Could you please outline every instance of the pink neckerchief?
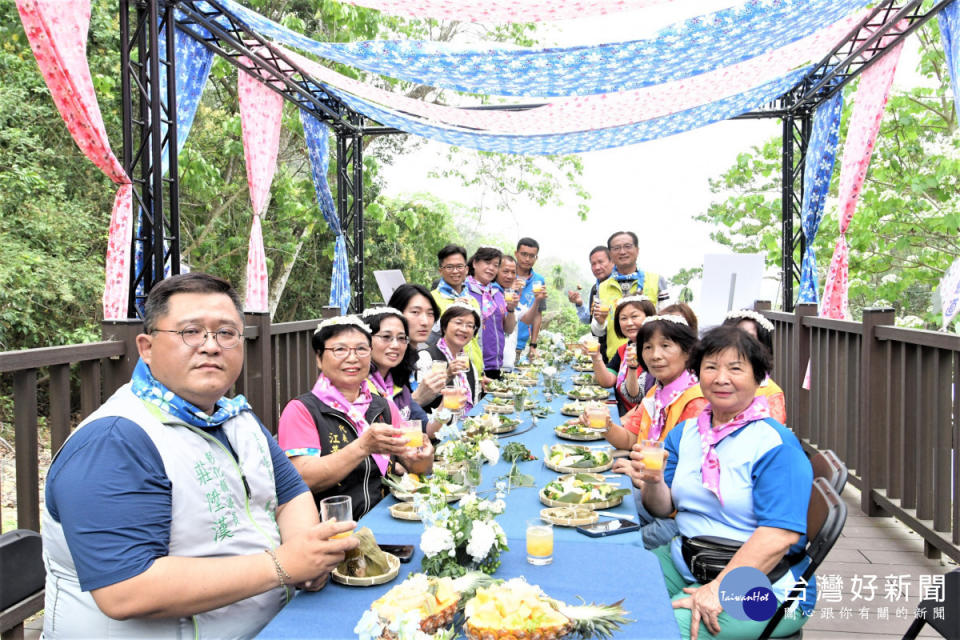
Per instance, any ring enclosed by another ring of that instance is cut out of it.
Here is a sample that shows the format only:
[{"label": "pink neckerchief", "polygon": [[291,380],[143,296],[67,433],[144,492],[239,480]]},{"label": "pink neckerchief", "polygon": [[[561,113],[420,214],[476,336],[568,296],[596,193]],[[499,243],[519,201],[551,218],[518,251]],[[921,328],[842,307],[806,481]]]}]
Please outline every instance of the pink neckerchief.
[{"label": "pink neckerchief", "polygon": [[[465,371],[461,371],[457,376],[457,382],[459,387],[467,391],[464,409],[465,413],[470,411],[473,406],[473,394]],[[444,338],[437,341],[437,347],[450,362],[455,359]]]},{"label": "pink neckerchief", "polygon": [[482,319],[485,320],[496,312],[498,305],[495,297],[496,291],[492,282],[485,285],[481,284],[477,279],[472,276],[467,276],[466,281],[466,285],[469,290],[473,292],[481,295],[480,305]]},{"label": "pink neckerchief", "polygon": [[662,386],[657,382],[654,393],[654,404],[648,438],[654,440],[659,440],[666,421],[668,407],[675,401],[688,389],[698,383],[697,376],[685,369],[675,380],[666,385]]},{"label": "pink neckerchief", "polygon": [[715,446],[728,435],[753,422],[770,417],[769,407],[766,396],[756,396],[748,407],[731,421],[717,429],[713,429],[712,422],[713,417],[711,404],[707,404],[697,419],[697,426],[700,436],[703,455],[701,466],[701,473],[703,486],[715,494],[722,506],[723,502],[719,489],[720,473],[719,458],[716,453]]},{"label": "pink neckerchief", "polygon": [[392,374],[388,372],[387,376],[384,378],[380,373],[378,369],[374,368],[369,377],[369,379],[382,397],[391,398],[394,393],[394,387],[392,379]]},{"label": "pink neckerchief", "polygon": [[[351,404],[325,375],[321,373],[312,391],[320,400],[332,408],[345,414],[355,427],[358,437],[369,425],[365,418],[365,414],[372,401],[372,383],[367,379],[363,380],[356,400]],[[384,477],[386,475],[389,462],[388,457],[381,454],[371,454]]]}]

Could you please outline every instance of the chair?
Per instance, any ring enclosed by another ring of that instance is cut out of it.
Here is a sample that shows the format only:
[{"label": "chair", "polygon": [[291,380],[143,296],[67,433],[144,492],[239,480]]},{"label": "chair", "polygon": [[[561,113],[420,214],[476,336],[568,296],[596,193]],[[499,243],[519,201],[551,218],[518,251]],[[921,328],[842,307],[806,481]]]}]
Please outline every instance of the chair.
[{"label": "chair", "polygon": [[[807,517],[807,544],[803,551],[811,559],[809,564],[785,601],[781,604],[760,635],[759,640],[768,639],[784,616],[787,608],[792,602],[791,598],[799,598],[813,577],[815,572],[839,537],[847,517],[847,506],[829,481],[823,477],[814,477]],[[800,637],[799,633],[792,637]]]},{"label": "chair", "polygon": [[[924,625],[928,624],[944,638],[960,638],[960,612],[956,605],[960,597],[960,568],[945,574],[943,600],[924,600],[918,606],[919,613],[904,636],[903,640],[912,640],[917,637]],[[933,609],[941,606],[944,614],[943,618],[935,618]]]},{"label": "chair", "polygon": [[0,536],[0,634],[5,639],[23,637],[23,621],[44,608],[45,571],[42,559],[42,547],[40,534],[29,530],[14,530]]},{"label": "chair", "polygon": [[810,462],[813,468],[814,478],[823,477],[830,483],[838,495],[842,494],[844,488],[847,481],[848,473],[847,467],[832,450],[824,450],[810,458]]}]

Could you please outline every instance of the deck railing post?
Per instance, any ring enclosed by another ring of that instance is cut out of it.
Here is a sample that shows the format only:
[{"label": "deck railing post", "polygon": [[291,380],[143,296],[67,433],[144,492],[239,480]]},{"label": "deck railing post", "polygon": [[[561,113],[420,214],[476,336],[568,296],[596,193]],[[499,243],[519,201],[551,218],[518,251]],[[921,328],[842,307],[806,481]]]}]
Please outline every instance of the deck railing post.
[{"label": "deck railing post", "polygon": [[[802,386],[811,362],[810,339],[810,331],[803,324],[804,317],[817,315],[818,309],[816,303],[798,303],[794,309],[795,320],[793,330],[792,350],[796,359],[795,365],[791,375],[792,388],[787,391],[788,396],[788,423],[800,439],[809,438],[811,433],[810,414],[810,391]],[[789,399],[790,395],[794,396],[791,402]]]},{"label": "deck railing post", "polygon": [[104,320],[101,324],[102,339],[124,342],[125,350],[123,355],[105,359],[104,376],[104,397],[109,397],[121,386],[129,381],[139,357],[136,341],[136,337],[143,331],[143,322],[138,319],[129,319],[110,321]]},{"label": "deck railing post", "polygon": [[859,439],[860,449],[859,453],[861,485],[861,510],[870,517],[888,515],[873,501],[872,490],[885,487],[884,468],[887,458],[886,449],[889,444],[880,412],[885,405],[884,398],[887,377],[889,373],[882,343],[876,339],[876,330],[878,326],[895,324],[895,311],[891,308],[867,308],[863,310],[860,373],[860,425],[853,425],[860,430]]},{"label": "deck railing post", "polygon": [[245,317],[245,325],[258,327],[257,337],[246,341],[246,365],[244,393],[256,414],[269,430],[275,431],[274,410],[274,380],[271,345],[271,319],[269,313],[260,313],[246,312]]}]

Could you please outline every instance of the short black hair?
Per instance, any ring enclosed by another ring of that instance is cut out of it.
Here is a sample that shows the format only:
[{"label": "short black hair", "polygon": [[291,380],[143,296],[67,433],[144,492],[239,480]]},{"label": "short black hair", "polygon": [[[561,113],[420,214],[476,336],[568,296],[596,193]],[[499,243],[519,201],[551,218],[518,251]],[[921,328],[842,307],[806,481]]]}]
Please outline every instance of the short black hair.
[{"label": "short black hair", "polygon": [[641,328],[636,339],[636,344],[638,345],[637,354],[640,363],[644,370],[649,371],[649,368],[643,359],[642,352],[642,345],[646,342],[652,340],[658,332],[665,338],[675,343],[688,357],[698,341],[696,332],[689,326],[667,320],[653,320],[645,323]]},{"label": "short black hair", "polygon": [[723,321],[722,326],[737,326],[743,322],[751,322],[755,328],[757,335],[757,339],[770,353],[772,359],[773,351],[773,337],[772,333],[763,327],[754,319],[747,317],[730,317]]},{"label": "short black hair", "polygon": [[475,272],[474,263],[477,260],[489,261],[502,259],[503,253],[502,251],[494,247],[484,246],[486,247],[479,247],[468,261],[468,271],[469,275],[473,276]]},{"label": "short black hair", "polygon": [[528,237],[521,237],[517,243],[516,250],[519,251],[520,247],[523,246],[534,248],[539,252],[540,246],[538,242],[532,238]]},{"label": "short black hair", "polygon": [[627,307],[631,305],[639,305],[641,309],[647,317],[656,315],[656,309],[652,302],[648,300],[642,300],[640,301],[631,301],[615,307],[614,314],[614,330],[617,336],[621,338],[626,338],[620,326],[620,313]]},{"label": "short black hair", "polygon": [[460,317],[471,315],[475,321],[474,336],[479,332],[481,321],[480,313],[475,309],[466,307],[460,304],[454,304],[447,308],[442,315],[440,319],[440,333],[443,337],[451,320]]},{"label": "short black hair", "polygon": [[174,295],[180,293],[200,293],[223,294],[229,297],[240,317],[242,326],[244,316],[242,303],[238,294],[228,281],[203,272],[192,272],[168,277],[158,283],[150,290],[145,304],[143,321],[145,333],[149,333],[155,329],[157,321],[168,313],[168,300]]},{"label": "short black hair", "polygon": [[634,245],[639,246],[638,237],[634,232],[630,231],[617,231],[610,236],[607,241],[607,248],[609,249],[612,245],[612,241],[616,236],[623,235],[629,235],[632,239]]},{"label": "short black hair", "polygon": [[468,256],[467,251],[464,247],[452,243],[446,245],[438,251],[437,255],[438,261],[438,265],[442,265],[443,261],[451,255],[460,254],[466,262]]},{"label": "short black hair", "polygon": [[753,371],[755,381],[759,384],[768,376],[772,367],[770,354],[760,342],[747,332],[734,326],[725,326],[721,325],[706,332],[691,353],[686,367],[698,375],[704,358],[731,348],[736,350],[739,355],[749,361]]},{"label": "short black hair", "polygon": [[599,252],[603,252],[610,260],[610,252],[608,247],[602,245],[598,245],[591,250],[588,256],[591,260],[593,255]]},{"label": "short black hair", "polygon": [[662,307],[658,312],[659,315],[678,315],[684,318],[695,334],[698,334],[698,320],[696,315],[688,304],[681,302]]},{"label": "short black hair", "polygon": [[405,313],[407,307],[412,299],[418,295],[424,296],[429,302],[433,311],[435,319],[439,318],[441,313],[438,305],[428,289],[422,285],[410,283],[405,283],[396,289],[391,296],[387,305]]},{"label": "short black hair", "polygon": [[345,324],[331,324],[319,329],[313,334],[312,341],[312,346],[316,354],[322,357],[326,342],[337,336],[351,331],[355,331],[365,336],[368,344],[371,345],[371,334],[369,330],[354,324]]},{"label": "short black hair", "polygon": [[[411,348],[408,342],[403,358],[389,372],[395,384],[402,386],[407,384],[416,368],[417,358],[416,349]],[[404,333],[409,337],[409,326],[405,317],[391,312],[383,312],[367,315],[364,320],[373,335],[378,333],[383,322],[390,317],[401,321]],[[376,365],[371,354],[371,373],[376,369]]]}]

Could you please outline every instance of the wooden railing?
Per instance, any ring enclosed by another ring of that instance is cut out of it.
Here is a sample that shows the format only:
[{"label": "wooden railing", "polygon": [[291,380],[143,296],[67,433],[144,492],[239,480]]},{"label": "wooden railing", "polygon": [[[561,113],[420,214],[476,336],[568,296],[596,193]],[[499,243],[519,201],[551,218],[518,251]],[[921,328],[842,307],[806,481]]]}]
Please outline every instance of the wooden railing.
[{"label": "wooden railing", "polygon": [[[893,309],[866,309],[861,323],[817,318],[815,304],[799,304],[793,314],[770,311],[768,302],[756,306],[776,325],[774,379],[785,389],[788,423],[809,451],[833,449],[850,469],[850,481],[861,490],[861,509],[870,516],[896,516],[923,537],[925,553],[932,558],[944,553],[960,562],[960,354],[960,335],[894,327]],[[809,391],[802,386],[809,366],[810,378]]]},{"label": "wooden railing", "polygon": [[[138,321],[104,322],[102,342],[0,353],[0,375],[13,377],[4,381],[12,390],[14,402],[15,464],[18,527],[38,531],[40,521],[38,427],[41,397],[45,399],[43,413],[49,428],[51,451],[55,453],[67,438],[72,427],[91,413],[118,388],[128,381],[138,358],[136,339],[143,325]],[[246,396],[256,413],[270,430],[275,434],[280,411],[288,400],[310,389],[317,375],[317,366],[310,342],[319,319],[271,325],[268,314],[245,314],[245,366],[234,390]],[[337,309],[325,310],[324,317],[335,316]]]}]

